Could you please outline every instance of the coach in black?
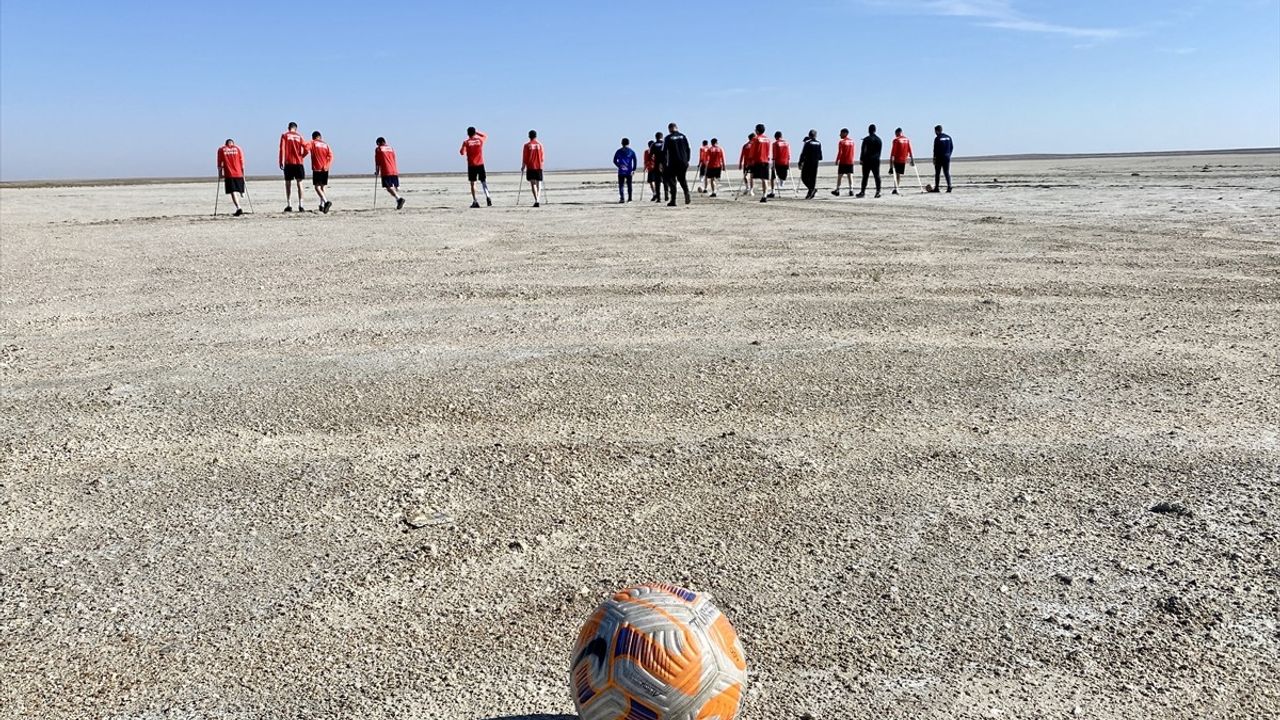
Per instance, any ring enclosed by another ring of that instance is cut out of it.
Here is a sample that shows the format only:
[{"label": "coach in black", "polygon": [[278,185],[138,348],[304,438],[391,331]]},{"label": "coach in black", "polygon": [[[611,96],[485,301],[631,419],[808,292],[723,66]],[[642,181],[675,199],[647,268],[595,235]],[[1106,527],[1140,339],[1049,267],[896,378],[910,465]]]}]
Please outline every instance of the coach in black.
[{"label": "coach in black", "polygon": [[868,127],[868,135],[862,141],[860,151],[860,160],[862,164],[862,177],[861,190],[855,197],[860,198],[865,197],[869,176],[874,174],[876,189],[875,198],[881,198],[881,185],[880,166],[883,143],[876,133],[876,126],[873,124]]},{"label": "coach in black", "polygon": [[687,137],[679,131],[675,122],[668,125],[669,133],[664,139],[662,147],[665,158],[666,181],[670,194],[669,206],[676,206],[676,188],[677,182],[683,192],[686,205],[691,203],[691,198],[686,176],[690,164],[691,150]]},{"label": "coach in black", "polygon": [[816,184],[819,165],[823,157],[821,143],[817,139],[817,130],[811,129],[803,142],[798,162],[798,167],[801,173],[801,179],[808,191],[805,199],[813,199],[816,194]]}]

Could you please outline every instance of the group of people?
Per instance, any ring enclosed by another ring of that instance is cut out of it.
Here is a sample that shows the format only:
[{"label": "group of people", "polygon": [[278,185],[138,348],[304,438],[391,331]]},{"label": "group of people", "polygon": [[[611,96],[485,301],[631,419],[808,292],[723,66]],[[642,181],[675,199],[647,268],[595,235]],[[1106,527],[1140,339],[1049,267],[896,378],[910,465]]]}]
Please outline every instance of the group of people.
[{"label": "group of people", "polygon": [[[668,206],[677,206],[677,189],[682,191],[685,205],[692,199],[687,177],[692,158],[691,144],[675,123],[669,123],[667,135],[657,131],[639,159],[626,137],[612,159],[617,171],[619,204],[633,201],[633,177],[641,166],[645,172],[651,202],[666,201]],[[284,174],[287,212],[293,212],[292,192],[296,185],[298,212],[304,211],[302,182],[305,178],[304,160],[310,156],[313,188],[319,200],[318,210],[327,214],[333,205],[326,193],[334,153],[319,131],[313,131],[309,142],[297,131],[297,123],[291,122],[279,141],[278,164]],[[770,137],[764,124],[757,124],[741,150],[737,167],[742,173],[742,192],[754,198],[758,184],[760,203],[776,197],[789,178],[792,149],[780,130]],[[860,198],[865,197],[870,179],[874,177],[876,198],[881,197],[882,184],[880,172],[883,144],[873,123],[859,145],[845,128],[840,130],[836,156],[837,181],[832,194],[838,197],[847,180],[847,195]],[[473,209],[481,207],[479,199],[482,194],[487,207],[493,205],[483,158],[487,134],[469,126],[458,153],[466,158]],[[217,167],[224,191],[231,199],[237,216],[244,214],[241,201],[245,193],[244,152],[229,138],[217,152]],[[698,151],[696,191],[715,199],[726,168],[726,154],[717,137],[703,141]],[[545,151],[535,130],[530,130],[522,154],[520,174],[529,183],[534,207],[540,207],[546,193],[543,186]],[[397,211],[407,203],[401,192],[395,150],[381,137],[376,138],[374,154],[374,177],[394,200]],[[807,199],[816,197],[818,170],[824,154],[816,130],[810,130],[803,140],[797,166]],[[932,158],[936,177],[928,192],[941,192],[940,183],[945,175],[947,193],[952,191],[950,164],[955,144],[939,124],[935,129]],[[910,140],[897,128],[892,139],[889,156],[894,195],[899,194],[901,178],[915,159]],[[855,164],[863,166],[860,190],[853,194]]]}]

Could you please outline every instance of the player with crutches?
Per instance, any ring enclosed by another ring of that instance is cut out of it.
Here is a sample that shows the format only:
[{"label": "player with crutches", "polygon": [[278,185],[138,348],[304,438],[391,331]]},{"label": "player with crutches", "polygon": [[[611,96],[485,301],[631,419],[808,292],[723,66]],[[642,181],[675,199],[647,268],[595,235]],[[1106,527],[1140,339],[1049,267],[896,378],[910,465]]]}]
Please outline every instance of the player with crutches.
[{"label": "player with crutches", "polygon": [[[894,185],[891,195],[899,195],[900,182],[908,163],[914,168],[915,164],[911,144],[909,138],[903,134],[902,128],[897,128],[891,146],[890,159]],[[919,178],[917,169],[917,178]]]},{"label": "player with crutches", "polygon": [[[402,209],[406,201],[399,193],[399,185],[398,170],[395,151],[388,145],[383,137],[377,137],[374,157],[375,165],[375,181],[380,177],[382,186],[396,201],[396,210]],[[376,205],[376,188],[375,190],[375,207]]]},{"label": "player with crutches", "polygon": [[[244,156],[242,151],[230,138],[217,150],[217,165],[220,184],[224,186],[225,193],[229,195],[236,209],[233,216],[240,216],[244,214],[239,201],[239,196],[245,194],[246,190],[244,171]],[[217,212],[218,197],[215,195],[215,203],[214,216]]]},{"label": "player with crutches", "polygon": [[530,184],[534,208],[540,207],[540,198],[543,180],[544,147],[537,139],[537,130],[530,130],[528,134],[529,140],[523,147],[521,172]]}]

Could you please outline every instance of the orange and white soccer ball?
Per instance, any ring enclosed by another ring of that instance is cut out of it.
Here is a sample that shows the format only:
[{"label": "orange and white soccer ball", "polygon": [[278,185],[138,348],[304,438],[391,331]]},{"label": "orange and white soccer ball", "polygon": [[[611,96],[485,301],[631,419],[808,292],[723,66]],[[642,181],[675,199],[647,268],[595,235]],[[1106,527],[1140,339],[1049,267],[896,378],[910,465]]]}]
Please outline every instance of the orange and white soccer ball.
[{"label": "orange and white soccer ball", "polygon": [[570,677],[571,692],[581,720],[734,720],[746,685],[745,654],[735,630],[707,595],[671,585],[657,584],[632,587],[617,592],[598,607],[583,625],[574,649]]}]

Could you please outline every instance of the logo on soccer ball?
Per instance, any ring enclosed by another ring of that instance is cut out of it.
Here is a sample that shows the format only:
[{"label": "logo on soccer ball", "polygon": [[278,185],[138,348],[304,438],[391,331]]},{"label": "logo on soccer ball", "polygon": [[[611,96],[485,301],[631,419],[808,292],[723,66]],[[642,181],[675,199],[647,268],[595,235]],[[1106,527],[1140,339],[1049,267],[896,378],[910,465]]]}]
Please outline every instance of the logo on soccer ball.
[{"label": "logo on soccer ball", "polygon": [[726,617],[713,604],[709,596],[672,585],[658,584],[625,588],[602,603],[585,622],[575,644],[569,682],[577,710],[583,720],[734,720],[747,682],[745,656],[739,638]]}]

